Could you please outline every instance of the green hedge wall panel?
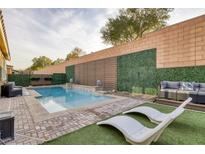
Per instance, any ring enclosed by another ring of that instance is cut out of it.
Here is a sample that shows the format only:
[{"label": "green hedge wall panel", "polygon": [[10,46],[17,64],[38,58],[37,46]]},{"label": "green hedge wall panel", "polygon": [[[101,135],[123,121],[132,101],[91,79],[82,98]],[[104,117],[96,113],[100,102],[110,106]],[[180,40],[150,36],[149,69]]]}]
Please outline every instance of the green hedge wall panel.
[{"label": "green hedge wall panel", "polygon": [[52,76],[52,84],[62,84],[66,83],[66,74],[64,73],[54,73]]},{"label": "green hedge wall panel", "polygon": [[133,91],[133,87],[137,87],[140,89],[142,88],[143,93],[145,88],[155,88],[157,87],[156,82],[156,49],[152,49],[144,51],[130,54],[117,57],[117,62],[118,66],[117,69],[118,77],[117,81],[118,85],[118,90],[121,91]]},{"label": "green hedge wall panel", "polygon": [[160,83],[160,82],[165,80],[170,81],[176,81],[197,82],[205,82],[205,66],[182,67],[172,68],[163,68],[157,69],[156,66],[156,49],[151,49],[149,50],[143,51],[126,55],[120,56],[117,58],[118,68],[118,81],[117,79],[118,85],[118,90],[121,91],[127,91],[139,93],[154,94],[158,93],[157,92],[157,87]]},{"label": "green hedge wall panel", "polygon": [[71,66],[67,66],[66,69],[66,76],[67,82],[70,82],[71,77],[72,78],[74,82],[75,78],[75,66],[73,65]]},{"label": "green hedge wall panel", "polygon": [[8,75],[8,81],[11,82],[16,82],[14,83],[18,86],[24,86],[25,87],[30,85],[30,75],[18,74],[11,74],[13,75]]},{"label": "green hedge wall panel", "polygon": [[188,67],[170,68],[165,68],[157,69],[157,84],[161,83],[159,82],[164,80],[173,81],[177,81],[198,82],[205,82],[205,66],[197,66],[195,67]]}]

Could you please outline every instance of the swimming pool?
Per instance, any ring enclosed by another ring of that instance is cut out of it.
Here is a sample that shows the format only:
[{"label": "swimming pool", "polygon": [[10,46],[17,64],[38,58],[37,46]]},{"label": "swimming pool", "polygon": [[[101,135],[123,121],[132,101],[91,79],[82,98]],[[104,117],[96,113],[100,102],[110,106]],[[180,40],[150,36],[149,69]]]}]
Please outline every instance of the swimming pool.
[{"label": "swimming pool", "polygon": [[101,95],[97,95],[93,93],[85,91],[74,89],[68,89],[61,87],[44,87],[42,88],[34,88],[40,95],[41,93],[41,97],[37,97],[37,98],[42,106],[50,113],[61,111],[68,109],[77,108],[91,104],[97,103],[101,103],[107,100],[109,100],[113,98],[111,97]]}]

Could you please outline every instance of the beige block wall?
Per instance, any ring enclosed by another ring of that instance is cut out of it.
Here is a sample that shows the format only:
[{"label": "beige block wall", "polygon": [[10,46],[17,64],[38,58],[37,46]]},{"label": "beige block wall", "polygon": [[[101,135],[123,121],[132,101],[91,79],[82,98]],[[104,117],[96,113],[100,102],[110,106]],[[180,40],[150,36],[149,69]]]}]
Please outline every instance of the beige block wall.
[{"label": "beige block wall", "polygon": [[143,37],[137,40],[117,46],[106,49],[93,53],[83,56],[75,60],[68,62],[68,65],[79,64],[102,59],[119,56],[120,55],[124,55],[129,53],[138,52],[148,49],[155,48],[157,49],[157,68],[183,67],[186,66],[194,66],[205,65],[205,15],[199,17],[188,20],[162,29],[158,31],[147,34]]},{"label": "beige block wall", "polygon": [[80,83],[78,84],[94,86],[96,85],[96,80],[101,80],[103,84],[105,90],[109,90],[116,89],[117,81],[117,58],[115,57],[113,58],[109,58],[95,61],[79,64],[75,65],[75,82]]}]

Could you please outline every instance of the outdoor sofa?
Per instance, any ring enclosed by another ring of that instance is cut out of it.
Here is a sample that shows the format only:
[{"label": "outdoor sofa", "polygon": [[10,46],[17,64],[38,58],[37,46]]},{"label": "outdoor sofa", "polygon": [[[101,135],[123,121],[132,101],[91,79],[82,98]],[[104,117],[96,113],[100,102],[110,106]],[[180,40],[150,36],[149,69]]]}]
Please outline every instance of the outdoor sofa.
[{"label": "outdoor sofa", "polygon": [[192,102],[195,103],[201,104],[205,104],[205,83],[186,82],[178,81],[162,81],[160,84],[160,91],[158,95],[160,99],[161,98],[170,99],[179,101],[183,101],[190,97],[192,98]]},{"label": "outdoor sofa", "polygon": [[15,86],[15,82],[9,82],[5,84],[1,87],[2,89],[2,96],[9,97],[14,97],[19,95],[22,96],[22,87],[20,86]]}]

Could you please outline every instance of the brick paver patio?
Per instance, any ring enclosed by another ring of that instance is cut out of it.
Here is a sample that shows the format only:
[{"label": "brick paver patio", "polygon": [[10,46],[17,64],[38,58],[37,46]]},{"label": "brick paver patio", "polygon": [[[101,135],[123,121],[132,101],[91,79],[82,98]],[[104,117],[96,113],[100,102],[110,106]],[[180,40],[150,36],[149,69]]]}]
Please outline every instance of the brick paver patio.
[{"label": "brick paver patio", "polygon": [[114,115],[144,103],[144,101],[139,99],[124,98],[115,102],[104,104],[99,104],[99,105],[86,108],[78,110],[79,109],[73,110],[67,110],[63,112],[63,114],[52,116],[49,118],[38,121],[35,120],[29,106],[29,101],[31,98],[31,96],[20,96],[22,97],[8,98],[0,98],[0,111],[8,111],[10,110],[14,112],[15,118],[15,140],[7,142],[6,144],[40,144],[44,142],[61,136],[91,124],[96,123],[96,122]]}]

